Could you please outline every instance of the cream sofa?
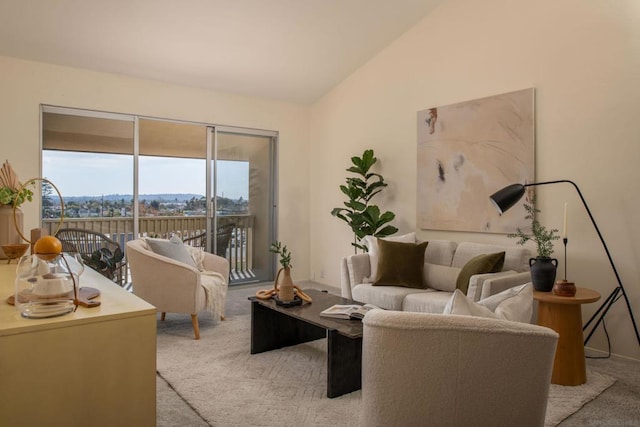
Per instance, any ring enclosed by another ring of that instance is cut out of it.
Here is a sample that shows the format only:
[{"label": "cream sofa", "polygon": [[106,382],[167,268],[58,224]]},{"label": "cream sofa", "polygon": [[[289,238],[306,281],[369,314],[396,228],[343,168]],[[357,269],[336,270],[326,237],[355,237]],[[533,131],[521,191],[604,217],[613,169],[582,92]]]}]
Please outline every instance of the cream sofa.
[{"label": "cream sofa", "polygon": [[468,261],[479,255],[505,251],[503,271],[495,273],[471,275],[468,288],[467,298],[478,301],[512,287],[530,282],[529,263],[532,253],[528,248],[521,246],[506,246],[466,242],[459,243],[445,240],[430,240],[426,249],[423,276],[424,289],[420,289],[392,286],[373,286],[368,279],[374,268],[369,252],[346,257],[341,260],[341,293],[343,297],[353,299],[360,302],[373,304],[379,307],[390,310],[433,313],[441,313],[455,290],[458,274]]}]

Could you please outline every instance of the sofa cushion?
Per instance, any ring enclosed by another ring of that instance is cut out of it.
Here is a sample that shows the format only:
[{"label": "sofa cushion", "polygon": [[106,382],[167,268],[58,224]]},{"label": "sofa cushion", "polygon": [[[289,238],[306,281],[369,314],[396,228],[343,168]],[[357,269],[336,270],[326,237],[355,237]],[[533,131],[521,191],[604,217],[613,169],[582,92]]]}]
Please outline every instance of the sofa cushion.
[{"label": "sofa cushion", "polygon": [[457,279],[461,270],[458,268],[424,262],[423,275],[424,282],[428,288],[432,288],[438,290],[452,293],[456,288]]},{"label": "sofa cushion", "polygon": [[492,296],[476,302],[469,300],[460,290],[456,290],[453,294],[443,310],[443,314],[449,314],[496,318],[526,323],[530,322],[532,314],[533,298],[533,288],[531,282],[523,285],[511,288]]},{"label": "sofa cushion", "polygon": [[376,286],[398,286],[422,289],[426,288],[423,279],[424,257],[428,242],[424,242],[420,244],[396,242],[383,240],[378,240],[379,256],[377,272],[373,285]]},{"label": "sofa cushion", "polygon": [[184,263],[193,267],[197,267],[188,250],[183,243],[181,239],[175,236],[170,239],[145,238],[145,240],[152,252],[172,259],[176,261]]},{"label": "sofa cushion", "polygon": [[[377,268],[379,256],[378,242],[378,238],[373,236],[365,236],[362,240],[368,249],[369,258],[371,267],[370,276],[362,280],[366,283],[372,283],[377,275]],[[416,232],[412,232],[404,235],[383,238],[383,240],[397,242],[412,243],[416,242]]]},{"label": "sofa cushion", "polygon": [[491,254],[482,254],[475,257],[468,261],[460,271],[456,283],[456,288],[462,291],[466,295],[468,289],[470,277],[477,274],[494,273],[502,271],[505,255],[505,251]]},{"label": "sofa cushion", "polygon": [[425,262],[445,266],[451,266],[458,243],[447,240],[429,240],[429,244],[425,253]]},{"label": "sofa cushion", "polygon": [[443,314],[461,315],[478,317],[493,318],[497,318],[493,311],[478,302],[470,301],[458,288],[450,297],[443,310]]},{"label": "sofa cushion", "polygon": [[442,313],[444,309],[451,297],[452,293],[440,291],[430,290],[430,292],[424,293],[413,293],[406,296],[402,305],[402,310],[410,312],[435,313]]},{"label": "sofa cushion", "polygon": [[480,300],[479,303],[490,309],[500,318],[527,323],[531,321],[533,306],[533,286],[531,282],[526,284],[510,288],[502,292]]},{"label": "sofa cushion", "polygon": [[496,273],[478,274],[472,276],[469,281],[469,286],[466,294],[467,298],[477,302],[478,301],[489,296],[506,289],[506,287],[499,288],[494,290],[492,287],[494,281],[508,277],[519,277],[509,286],[514,286],[520,284],[529,282],[531,277],[521,276],[526,273],[519,273],[512,270],[505,270]]},{"label": "sofa cushion", "polygon": [[518,272],[529,271],[529,259],[532,256],[530,251],[527,247],[511,245],[495,245],[471,242],[463,242],[458,244],[455,254],[452,261],[451,266],[461,268],[470,260],[478,255],[505,251],[505,259],[503,267],[504,270],[514,270]]},{"label": "sofa cushion", "polygon": [[372,304],[384,309],[393,310],[402,310],[403,305],[403,301],[407,295],[419,293],[433,293],[436,291],[424,289],[418,289],[394,286],[374,286],[371,284],[360,284],[352,288],[352,293],[353,299],[360,302]]}]

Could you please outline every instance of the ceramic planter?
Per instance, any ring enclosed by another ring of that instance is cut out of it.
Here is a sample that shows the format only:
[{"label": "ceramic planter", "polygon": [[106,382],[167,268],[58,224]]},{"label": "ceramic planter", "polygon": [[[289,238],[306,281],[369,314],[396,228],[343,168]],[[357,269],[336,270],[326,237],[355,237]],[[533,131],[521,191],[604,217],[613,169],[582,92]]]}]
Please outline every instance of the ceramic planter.
[{"label": "ceramic planter", "polygon": [[529,260],[532,282],[535,290],[539,291],[548,292],[552,290],[555,282],[558,261],[554,258],[544,257],[536,257]]}]

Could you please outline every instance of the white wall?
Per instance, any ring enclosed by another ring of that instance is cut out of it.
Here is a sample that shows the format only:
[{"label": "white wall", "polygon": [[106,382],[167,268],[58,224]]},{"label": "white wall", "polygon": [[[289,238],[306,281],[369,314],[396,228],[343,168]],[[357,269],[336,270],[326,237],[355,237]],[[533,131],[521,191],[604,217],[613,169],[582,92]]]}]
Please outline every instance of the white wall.
[{"label": "white wall", "polygon": [[[389,182],[383,197],[373,200],[383,208],[395,211],[401,233],[416,229],[416,111],[530,87],[536,88],[536,180],[572,179],[580,186],[607,242],[636,314],[640,319],[640,287],[638,282],[640,259],[640,200],[636,189],[640,179],[640,4],[637,0],[602,1],[598,0],[449,0],[315,104],[311,111],[311,275],[323,283],[339,285],[339,259],[354,252],[349,245],[352,237],[346,225],[329,214],[344,200],[338,186],[343,183],[351,155],[360,155],[365,148],[373,148],[380,162],[378,169]],[[568,278],[579,285],[597,290],[605,297],[616,287],[615,279],[599,240],[573,188],[564,184],[537,188],[542,223],[550,227],[561,228],[564,201],[569,202]],[[618,301],[606,318],[614,353],[640,359],[640,351],[624,301]],[[503,235],[420,230],[421,238],[513,243]],[[601,327],[588,345],[606,351],[606,341]],[[583,305],[583,317],[586,321],[599,304]],[[556,256],[562,259],[562,247],[557,245]]]},{"label": "white wall", "polygon": [[[308,107],[220,93],[109,74],[0,57],[0,132],[1,162],[8,159],[22,180],[40,176],[39,105],[44,104],[144,115],[156,117],[279,131],[279,239],[287,243],[294,256],[294,279],[306,279],[308,275],[309,228],[308,163]],[[38,226],[38,203],[22,205],[25,212],[25,231]]]}]

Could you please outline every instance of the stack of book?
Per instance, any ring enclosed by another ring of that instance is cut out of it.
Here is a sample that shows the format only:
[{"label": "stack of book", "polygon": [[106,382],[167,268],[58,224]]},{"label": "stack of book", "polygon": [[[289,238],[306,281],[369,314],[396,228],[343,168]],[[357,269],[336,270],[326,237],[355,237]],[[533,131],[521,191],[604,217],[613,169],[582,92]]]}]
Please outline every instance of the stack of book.
[{"label": "stack of book", "polygon": [[358,305],[334,305],[324,310],[320,314],[320,316],[333,318],[344,319],[354,319],[361,320],[369,310],[376,309],[380,308],[372,304]]}]

